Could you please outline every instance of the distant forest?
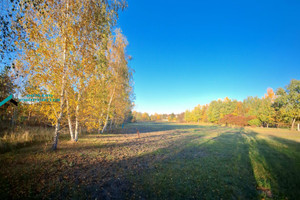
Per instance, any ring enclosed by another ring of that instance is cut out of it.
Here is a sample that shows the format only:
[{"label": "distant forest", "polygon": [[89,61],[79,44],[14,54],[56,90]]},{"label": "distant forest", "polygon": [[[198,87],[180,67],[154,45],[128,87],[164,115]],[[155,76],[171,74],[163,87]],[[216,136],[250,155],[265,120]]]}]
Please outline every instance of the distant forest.
[{"label": "distant forest", "polygon": [[291,80],[290,84],[283,88],[278,88],[275,93],[272,88],[268,88],[265,96],[261,98],[249,96],[241,102],[227,97],[222,100],[222,99],[215,100],[205,105],[198,105],[192,110],[186,110],[185,112],[178,114],[156,114],[150,115],[147,113],[133,112],[133,117],[132,121],[162,121],[177,122],[200,123],[211,123],[242,126],[269,127],[289,127],[293,130],[296,124],[300,119],[300,80]]}]

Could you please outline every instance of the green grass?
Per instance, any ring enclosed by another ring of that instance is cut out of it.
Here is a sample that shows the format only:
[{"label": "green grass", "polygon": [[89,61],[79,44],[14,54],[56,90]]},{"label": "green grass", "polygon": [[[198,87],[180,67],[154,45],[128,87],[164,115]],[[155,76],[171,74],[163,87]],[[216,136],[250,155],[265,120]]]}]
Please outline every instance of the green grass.
[{"label": "green grass", "polygon": [[[136,123],[125,125],[124,130],[119,130],[117,134],[108,134],[100,135],[94,134],[82,135],[78,143],[71,143],[64,139],[59,144],[59,149],[56,153],[49,151],[50,145],[35,144],[0,154],[1,171],[0,176],[0,198],[28,198],[50,198],[73,199],[91,198],[106,199],[298,199],[300,195],[300,133],[287,130],[254,128],[233,128],[209,125],[162,123]],[[140,130],[141,138],[137,138],[136,129]]]}]

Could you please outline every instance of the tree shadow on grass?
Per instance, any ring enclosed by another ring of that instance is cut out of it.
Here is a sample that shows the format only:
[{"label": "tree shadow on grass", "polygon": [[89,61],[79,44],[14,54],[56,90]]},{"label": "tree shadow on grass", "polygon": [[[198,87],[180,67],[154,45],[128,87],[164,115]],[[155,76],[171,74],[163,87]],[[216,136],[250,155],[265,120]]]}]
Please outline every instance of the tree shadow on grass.
[{"label": "tree shadow on grass", "polygon": [[257,137],[259,133],[253,132],[245,134],[251,138],[253,147],[257,150],[257,156],[253,160],[259,164],[255,164],[258,168],[257,177],[256,177],[258,186],[267,189],[271,191],[269,197],[272,197],[276,199],[298,199],[300,195],[300,147],[299,143],[290,140],[277,137],[273,136],[268,136],[266,139]]},{"label": "tree shadow on grass", "polygon": [[[154,163],[155,169],[146,170],[141,172],[140,176],[133,176],[135,188],[139,188],[139,196],[143,196],[147,199],[237,199],[257,199],[258,195],[256,188],[256,183],[252,169],[250,160],[248,156],[249,147],[242,136],[239,132],[227,132],[217,137],[213,137],[202,143],[200,141],[187,143],[173,153],[171,153],[164,159]],[[169,149],[162,152],[170,152]]]},{"label": "tree shadow on grass", "polygon": [[[161,141],[171,142],[173,139],[173,137],[181,137],[190,138],[187,136],[183,136],[186,134],[189,134],[193,131],[189,130],[179,129],[175,129],[172,131],[168,131],[164,133],[156,134],[151,134],[154,132],[149,132],[149,134],[143,134],[139,139],[136,135],[136,138],[129,137],[124,140],[118,140],[118,135],[112,136],[114,135],[109,135],[109,137],[101,137],[104,135],[99,135],[95,136],[93,135],[89,135],[88,138],[100,139],[105,138],[110,139],[105,143],[98,143],[92,144],[88,143],[80,145],[71,145],[59,147],[59,151],[71,152],[75,150],[78,151],[93,150],[109,148],[119,148],[137,146],[145,145],[145,144],[149,146],[154,145],[160,140]],[[208,135],[212,133],[220,133],[225,131],[232,130],[232,128],[225,127],[219,128],[217,132],[215,127],[200,127],[202,128],[193,129],[196,138],[200,135]],[[111,138],[113,142],[110,141]]]},{"label": "tree shadow on grass", "polygon": [[[170,146],[158,150],[147,155],[140,156],[134,159],[139,163],[143,163],[135,171],[129,170],[131,198],[137,199],[141,197],[148,199],[223,199],[259,199],[263,197],[279,199],[297,199],[300,194],[299,188],[300,186],[300,172],[299,143],[272,136],[268,137],[275,142],[272,142],[257,137],[258,133],[248,133],[246,138],[242,128],[239,130],[232,130],[215,137],[213,137],[204,142],[192,140],[188,139],[178,145]],[[254,148],[259,153],[254,155],[260,157],[259,161],[263,161],[264,170],[269,176],[260,177],[259,172],[254,172],[253,157],[250,157]],[[264,193],[257,189],[261,186],[261,178],[265,179],[269,179],[271,195]],[[254,144],[247,139],[247,136],[254,140]],[[149,159],[155,160],[151,163]],[[199,140],[203,140],[202,136]],[[156,157],[160,159],[153,159]]]},{"label": "tree shadow on grass", "polygon": [[[90,159],[85,157],[81,158],[78,157],[73,160],[69,159],[71,155],[67,152],[63,153],[58,159],[51,160],[41,163],[46,170],[40,174],[37,167],[30,170],[27,166],[19,166],[20,170],[17,174],[27,174],[25,177],[21,176],[13,180],[4,179],[5,185],[1,184],[0,191],[8,191],[4,193],[1,192],[0,196],[16,198],[21,197],[29,199],[36,198],[71,199],[171,199],[233,199],[237,198],[252,199],[256,197],[255,182],[248,156],[243,155],[249,150],[240,134],[228,130],[227,132],[220,135],[216,134],[207,127],[208,135],[196,133],[190,134],[184,134],[168,143],[166,147],[138,156],[121,158],[118,160],[98,160]],[[135,145],[130,143],[123,143],[124,147],[131,147]],[[87,149],[83,148],[78,151],[85,153]],[[30,171],[39,175],[29,175]],[[37,184],[41,181],[44,185]],[[148,145],[155,145],[155,143],[147,144]],[[100,150],[105,147],[99,147]]]},{"label": "tree shadow on grass", "polygon": [[[87,153],[86,150],[92,150],[87,148],[78,149],[74,148],[67,151],[61,150],[55,153],[48,153],[49,158],[40,163],[36,166],[32,163],[23,160],[17,164],[14,162],[10,163],[16,166],[12,169],[8,166],[5,167],[4,171],[0,172],[0,199],[17,199],[22,197],[24,199],[39,199],[43,198],[60,199],[124,199],[128,198],[136,192],[127,176],[129,173],[139,172],[148,167],[148,163],[155,159],[160,159],[160,156],[154,154],[142,156],[126,157],[121,157],[117,160],[100,160],[94,159],[84,156],[75,156],[71,154],[72,150],[76,150],[83,153]],[[199,135],[187,135],[180,138],[182,142],[199,138]],[[124,147],[133,147],[132,143],[123,143]],[[105,147],[99,147],[100,150]]]},{"label": "tree shadow on grass", "polygon": [[144,122],[140,123],[133,123],[125,125],[125,128],[120,130],[120,133],[131,134],[136,134],[138,129],[140,133],[145,133],[161,131],[175,130],[188,129],[204,128],[205,129],[209,128],[212,129],[217,129],[217,126],[206,126],[191,124],[184,124],[169,123],[149,122]]},{"label": "tree shadow on grass", "polygon": [[[274,196],[279,198],[284,197],[291,199],[297,199],[299,193],[295,189],[299,184],[299,147],[295,143],[276,138],[271,139],[284,145],[287,151],[278,149],[277,146],[263,140],[256,139],[257,133],[245,133],[240,129],[225,129],[214,131],[209,127],[201,129],[198,125],[199,130],[176,130],[174,135],[185,132],[173,140],[168,140],[172,133],[165,138],[167,144],[161,148],[131,157],[125,155],[113,160],[94,159],[79,155],[72,160],[68,159],[73,149],[61,150],[62,155],[57,159],[53,159],[39,164],[44,166],[45,171],[38,175],[30,175],[35,179],[20,177],[14,181],[5,178],[5,176],[0,176],[1,180],[6,182],[1,184],[0,191],[0,197],[6,197],[30,199],[34,198],[71,199],[201,199],[260,199],[259,193],[256,189],[258,182],[257,177],[254,173],[250,153],[253,149],[257,149],[257,154],[264,158],[268,170],[272,175],[271,188],[284,194],[274,192]],[[113,154],[113,150],[119,150],[118,146],[101,146],[97,149],[86,146],[76,150],[85,154],[86,150],[96,152],[105,148],[111,148]],[[139,145],[155,145],[155,142],[143,144],[141,140],[137,140],[140,144],[132,141],[122,143],[122,147],[133,148]],[[28,175],[38,173],[38,168],[29,169],[24,165],[24,169]],[[249,142],[249,138],[253,140],[254,144]],[[7,166],[7,170],[15,170]],[[207,134],[201,134],[205,129]],[[291,154],[288,148],[292,148]],[[45,185],[39,185],[40,181]],[[294,178],[289,177],[294,174]],[[186,134],[194,131],[195,133]]]}]

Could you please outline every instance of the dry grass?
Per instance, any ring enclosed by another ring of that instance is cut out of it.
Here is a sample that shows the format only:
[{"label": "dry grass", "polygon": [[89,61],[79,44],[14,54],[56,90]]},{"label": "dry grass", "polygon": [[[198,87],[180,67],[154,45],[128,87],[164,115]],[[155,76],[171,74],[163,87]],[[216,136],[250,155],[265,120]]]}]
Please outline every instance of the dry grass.
[{"label": "dry grass", "polygon": [[18,148],[22,147],[27,146],[34,143],[47,142],[52,140],[53,136],[53,128],[37,127],[29,127],[24,126],[20,127],[16,127],[13,131],[9,129],[3,132],[1,137],[0,138],[0,152],[4,152],[11,151]]}]

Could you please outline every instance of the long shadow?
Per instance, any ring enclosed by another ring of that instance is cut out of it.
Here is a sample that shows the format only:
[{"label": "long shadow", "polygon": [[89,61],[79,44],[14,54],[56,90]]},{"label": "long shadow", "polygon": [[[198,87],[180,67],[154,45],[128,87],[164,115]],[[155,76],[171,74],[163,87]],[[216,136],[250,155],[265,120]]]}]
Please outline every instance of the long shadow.
[{"label": "long shadow", "polygon": [[[218,136],[213,135],[207,139],[203,139],[204,135],[183,135],[168,146],[149,153],[144,155],[113,162],[93,164],[85,168],[81,167],[80,171],[86,171],[86,173],[79,175],[73,172],[68,176],[73,176],[77,181],[80,186],[80,194],[87,198],[110,199],[222,199],[258,199],[258,194],[256,190],[256,182],[253,173],[250,160],[248,156],[249,147],[241,133],[234,131],[229,131]],[[78,194],[63,187],[52,193],[52,198],[58,198],[70,196],[73,198]],[[92,178],[87,185],[82,185],[82,178],[87,176]],[[93,174],[99,174],[96,179]]]},{"label": "long shadow", "polygon": [[261,139],[257,138],[258,133],[253,132],[246,134],[255,140],[255,147],[258,151],[259,157],[265,162],[264,169],[269,175],[261,178],[266,180],[258,181],[258,186],[262,182],[268,183],[270,186],[269,190],[270,190],[272,194],[271,196],[276,199],[298,199],[300,195],[300,147],[299,143],[290,140],[277,137],[273,136],[267,136],[271,140]]},{"label": "long shadow", "polygon": [[[67,152],[71,152],[74,150],[82,151],[89,150],[95,150],[100,149],[98,150],[109,148],[119,148],[136,146],[143,145],[145,144],[145,140],[147,140],[147,145],[151,145],[157,143],[157,140],[170,140],[171,138],[168,137],[172,136],[183,135],[189,132],[190,131],[179,130],[181,131],[176,131],[159,135],[151,135],[143,136],[140,138],[136,137],[136,139],[129,138],[128,140],[130,140],[128,142],[124,141],[122,141],[115,143],[105,143],[101,144],[96,143],[95,145],[87,144],[88,145],[79,146],[73,145],[75,146],[69,146],[59,147],[59,150]],[[100,136],[92,137],[90,138],[102,138],[101,134]],[[153,138],[155,139],[151,141],[148,140],[149,138]],[[113,136],[109,138],[116,138],[116,136]],[[200,136],[196,136],[194,137],[198,137]],[[155,138],[157,139],[156,141]]]},{"label": "long shadow", "polygon": [[[150,135],[152,134],[145,136],[141,135],[141,138],[136,137],[136,140],[132,140],[130,137],[128,142],[121,141],[116,143],[108,143],[100,144],[96,143],[95,145],[87,144],[89,145],[79,146],[72,146],[60,147],[60,150],[67,151],[65,152],[71,151],[75,149],[80,151],[91,150],[109,148],[116,148],[129,147],[137,145],[143,145],[145,141],[143,140],[149,140],[147,139],[151,138],[155,139],[151,141],[147,141],[147,145],[151,145],[157,143],[156,139],[163,140],[167,140],[171,139],[171,136],[180,136],[190,132],[192,131],[181,129],[173,129],[173,131],[172,132],[168,132],[158,135]],[[213,126],[209,127],[204,127],[193,129],[194,133],[209,134],[217,129],[217,128]],[[103,138],[114,138],[117,136],[107,135],[92,135],[88,137],[91,138],[99,139]],[[223,127],[220,129],[219,127],[219,132],[229,130],[232,128]]]},{"label": "long shadow", "polygon": [[[135,180],[130,178],[132,175],[142,177],[147,173],[151,173],[157,163],[162,162],[169,157],[182,146],[191,141],[199,139],[204,136],[197,133],[193,134],[186,134],[181,131],[182,136],[177,139],[170,142],[168,146],[151,153],[129,158],[125,157],[121,158],[117,161],[91,159],[83,157],[77,157],[74,159],[69,159],[73,155],[66,152],[58,154],[52,153],[48,154],[49,158],[37,164],[44,167],[34,167],[34,165],[26,165],[26,161],[16,163],[12,162],[15,167],[12,172],[8,166],[0,172],[0,199],[17,199],[22,197],[24,199],[39,199],[43,198],[60,199],[125,199],[140,198],[134,195],[139,194],[138,190],[142,193],[142,189],[135,188]],[[132,146],[132,142],[121,144],[125,146]],[[86,148],[79,149],[79,151],[85,153]],[[8,178],[7,174],[12,174],[12,178]],[[103,147],[99,147],[101,150]]]},{"label": "long shadow", "polygon": [[[132,123],[125,125],[124,129],[120,131],[120,133],[131,134],[136,134],[138,129],[140,133],[145,133],[161,131],[175,130],[188,129],[203,128],[207,128],[208,126],[197,125],[193,124],[184,124],[169,123],[149,122],[142,122],[137,123]],[[218,127],[216,126],[210,126],[210,128],[215,129]]]},{"label": "long shadow", "polygon": [[[167,157],[153,164],[156,168],[143,171],[139,177],[135,177],[135,188],[140,184],[139,192],[139,196],[143,196],[146,199],[234,199],[257,199],[258,195],[256,188],[256,183],[250,160],[248,156],[249,147],[241,133],[237,132],[228,132],[216,137],[214,137],[205,142],[198,144],[193,142],[183,146],[174,154],[170,153]],[[161,152],[171,152],[169,149]]]},{"label": "long shadow", "polygon": [[[45,171],[35,179],[25,181],[24,174],[38,174],[38,171],[30,170],[20,174],[18,179],[6,179],[5,176],[0,176],[0,199],[17,199],[21,197],[25,199],[42,199],[46,198],[59,199],[188,199],[260,199],[259,193],[256,189],[257,183],[249,155],[251,146],[241,129],[223,129],[223,133],[215,134],[213,129],[198,127],[194,134],[184,134],[185,130],[178,129],[177,134],[182,133],[179,137],[171,141],[164,148],[160,148],[155,151],[132,157],[121,157],[117,160],[101,160],[85,158],[74,158],[71,163],[68,159],[60,158],[53,161],[39,163],[44,166]],[[283,151],[263,140],[258,140],[255,133],[247,133],[247,136],[253,139],[260,155],[265,158],[270,173],[275,177],[271,183],[272,189],[280,191],[273,196],[279,198],[286,197],[296,200],[300,193],[295,189],[299,188],[299,145],[287,140],[276,138],[270,138],[286,146],[287,151]],[[129,148],[140,141],[131,141],[119,144]],[[114,145],[99,146],[100,150],[104,148],[119,149]],[[84,153],[93,148],[83,147],[79,151]],[[199,133],[207,129],[208,135]],[[17,187],[16,184],[22,184],[27,187]],[[154,141],[146,145],[156,145]],[[37,184],[45,180],[44,185]],[[173,133],[167,133],[169,137]],[[66,158],[69,154],[63,154]],[[289,148],[293,149],[290,154]]]},{"label": "long shadow", "polygon": [[[64,154],[64,156],[53,162],[46,162],[40,163],[46,170],[42,173],[37,173],[39,171],[31,170],[32,174],[36,173],[38,175],[34,176],[29,174],[29,169],[23,166],[21,170],[21,174],[11,179],[7,179],[0,174],[0,178],[1,182],[0,187],[0,199],[17,199],[21,197],[24,199],[39,199],[43,198],[58,199],[127,199],[132,197],[137,193],[133,187],[133,183],[127,176],[136,173],[137,175],[142,173],[146,169],[150,167],[149,163],[156,159],[160,160],[160,156],[156,154],[152,154],[130,158],[125,158],[118,161],[111,161],[103,160],[102,162],[96,161],[92,162],[87,165],[80,163],[80,159],[74,161],[76,163],[67,163],[68,154]],[[202,136],[197,135],[187,135],[180,138],[181,143],[198,139]],[[48,180],[45,185],[39,186],[36,179],[41,180]],[[26,180],[26,176],[32,176],[30,179]],[[52,172],[51,168],[56,168],[56,170]],[[124,145],[131,145],[130,143]],[[16,186],[20,183],[19,187]],[[163,148],[167,150],[169,148]]]}]

